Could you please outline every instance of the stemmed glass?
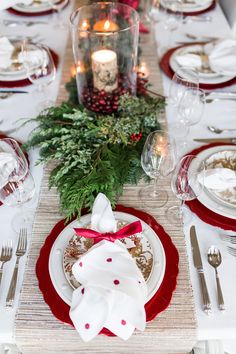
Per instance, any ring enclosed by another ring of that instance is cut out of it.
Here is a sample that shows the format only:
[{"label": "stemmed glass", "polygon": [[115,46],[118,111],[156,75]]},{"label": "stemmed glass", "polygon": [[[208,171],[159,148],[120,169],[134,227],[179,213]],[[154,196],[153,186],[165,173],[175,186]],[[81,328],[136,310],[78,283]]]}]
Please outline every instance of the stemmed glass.
[{"label": "stemmed glass", "polygon": [[151,179],[154,179],[154,185],[149,185],[145,187],[140,190],[140,197],[142,201],[147,207],[152,208],[156,208],[161,207],[167,203],[168,197],[167,192],[162,189],[158,188],[158,179],[162,176],[166,176],[172,172],[174,168],[175,159],[172,147],[169,141],[168,137],[164,131],[158,130],[160,131],[155,131],[149,134],[146,141],[142,152],[141,159],[141,164],[144,171]]},{"label": "stemmed glass", "polygon": [[186,67],[182,67],[177,70],[173,76],[170,87],[169,93],[168,104],[170,104],[173,106],[178,106],[186,90],[191,89],[198,89],[199,87],[199,75],[197,71],[193,68]]},{"label": "stemmed glass", "polygon": [[[3,169],[5,173],[5,180],[1,182],[0,191],[0,202],[8,206],[13,207],[21,206],[23,205],[32,199],[35,193],[35,186],[33,178],[29,171],[28,163],[24,155],[17,142],[12,139],[5,138],[0,140],[0,162],[3,156],[6,156],[11,157],[5,165],[1,164],[0,167],[0,174],[2,175]],[[32,214],[26,213],[22,209],[22,212],[14,216],[12,224],[13,229],[18,232],[21,227],[25,227],[29,226],[32,222]]]},{"label": "stemmed glass", "polygon": [[68,2],[70,0],[61,0],[57,1],[53,0],[49,0],[49,2],[53,11],[54,19],[55,19],[54,23],[54,27],[57,28],[63,28],[61,29],[68,27],[68,24],[65,23],[61,15],[61,13],[64,8]]},{"label": "stemmed glass", "polygon": [[[181,222],[183,217],[184,201],[191,201],[197,198],[201,193],[204,187],[204,182],[205,166],[204,162],[194,155],[185,155],[179,162],[176,167],[172,176],[171,185],[172,190],[176,197],[182,201],[181,206],[176,205],[171,207],[167,209],[166,214],[169,221],[174,224]],[[198,177],[201,176],[201,178]]]},{"label": "stemmed glass", "polygon": [[54,81],[56,74],[56,70],[53,58],[49,49],[47,46],[40,44],[34,44],[24,41],[22,44],[21,52],[23,63],[23,65],[27,72],[27,76],[31,83],[37,87],[37,91],[43,94],[43,103],[40,104],[40,109],[46,108],[52,105],[54,102],[48,99],[49,95],[47,90],[50,84]]},{"label": "stemmed glass", "polygon": [[164,49],[169,49],[172,45],[172,39],[174,31],[177,31],[183,22],[183,13],[181,8],[181,4],[182,4],[180,0],[162,0],[163,6],[163,11],[165,15],[163,22],[164,27],[169,33],[167,44],[167,47]]},{"label": "stemmed glass", "polygon": [[149,0],[145,1],[145,3],[146,5],[144,11],[145,11],[145,15],[148,21],[155,23],[158,23],[160,20],[160,0]]},{"label": "stemmed glass", "polygon": [[198,88],[188,88],[184,93],[180,101],[178,109],[178,115],[181,121],[183,121],[186,125],[190,126],[195,125],[200,122],[201,119],[204,112],[206,100],[205,102],[205,92],[202,90]]}]

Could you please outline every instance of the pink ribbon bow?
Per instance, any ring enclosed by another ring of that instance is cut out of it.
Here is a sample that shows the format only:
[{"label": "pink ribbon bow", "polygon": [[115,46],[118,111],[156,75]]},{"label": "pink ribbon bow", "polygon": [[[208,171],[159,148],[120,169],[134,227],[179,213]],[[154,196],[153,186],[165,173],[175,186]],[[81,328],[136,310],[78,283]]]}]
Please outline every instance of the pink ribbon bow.
[{"label": "pink ribbon bow", "polygon": [[106,241],[114,242],[116,239],[125,238],[135,234],[138,233],[142,232],[142,226],[140,221],[136,221],[122,228],[118,231],[113,233],[101,233],[90,229],[82,228],[76,228],[74,229],[77,235],[87,238],[94,238],[94,244],[99,242],[103,240],[108,240]]}]

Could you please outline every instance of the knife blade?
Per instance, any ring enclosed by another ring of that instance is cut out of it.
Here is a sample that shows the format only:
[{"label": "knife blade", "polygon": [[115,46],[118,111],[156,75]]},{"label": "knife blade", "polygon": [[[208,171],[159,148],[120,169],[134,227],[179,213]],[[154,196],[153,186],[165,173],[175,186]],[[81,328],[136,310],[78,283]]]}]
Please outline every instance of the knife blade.
[{"label": "knife blade", "polygon": [[30,93],[28,91],[18,90],[8,90],[0,89],[0,93],[23,93],[21,94],[26,93]]},{"label": "knife blade", "polygon": [[198,242],[195,227],[193,224],[190,229],[190,238],[192,250],[193,260],[194,265],[197,270],[199,278],[201,289],[202,299],[203,305],[203,309],[206,314],[209,314],[211,311],[211,304],[207,287],[205,279],[202,261]]},{"label": "knife blade", "polygon": [[198,138],[200,139],[196,138],[192,140],[195,140],[193,141],[206,143],[217,142],[221,142],[225,143],[236,144],[236,138],[234,137],[232,138]]}]

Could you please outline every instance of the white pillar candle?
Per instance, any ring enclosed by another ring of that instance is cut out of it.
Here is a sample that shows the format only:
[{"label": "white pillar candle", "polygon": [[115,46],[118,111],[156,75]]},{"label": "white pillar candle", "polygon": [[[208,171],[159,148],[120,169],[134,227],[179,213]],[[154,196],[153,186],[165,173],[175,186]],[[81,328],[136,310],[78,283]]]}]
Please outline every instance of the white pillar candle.
[{"label": "white pillar candle", "polygon": [[103,49],[95,52],[92,55],[92,65],[93,79],[94,87],[100,91],[103,90],[106,92],[111,92],[117,88],[118,84],[117,76],[118,72],[117,61],[117,56],[114,51],[110,50]]}]

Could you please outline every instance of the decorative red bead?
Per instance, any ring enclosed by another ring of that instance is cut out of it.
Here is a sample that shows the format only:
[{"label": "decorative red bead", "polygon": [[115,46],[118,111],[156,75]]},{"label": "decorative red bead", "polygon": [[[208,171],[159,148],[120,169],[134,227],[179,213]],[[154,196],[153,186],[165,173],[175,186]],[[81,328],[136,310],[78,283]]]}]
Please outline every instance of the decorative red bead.
[{"label": "decorative red bead", "polygon": [[83,265],[83,263],[81,262],[79,262],[79,266],[82,267]]},{"label": "decorative red bead", "polygon": [[124,325],[126,325],[126,321],[125,320],[121,320],[121,324]]},{"label": "decorative red bead", "polygon": [[115,279],[117,280],[114,280],[114,284],[117,285],[121,284],[120,283],[119,280]]},{"label": "decorative red bead", "polygon": [[85,325],[85,329],[89,329],[90,327],[89,323],[86,323]]},{"label": "decorative red bead", "polygon": [[84,294],[84,290],[85,292],[84,288],[82,288],[81,293]]},{"label": "decorative red bead", "polygon": [[108,262],[112,262],[112,258],[107,258],[106,262],[107,261]]}]

